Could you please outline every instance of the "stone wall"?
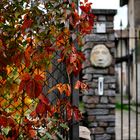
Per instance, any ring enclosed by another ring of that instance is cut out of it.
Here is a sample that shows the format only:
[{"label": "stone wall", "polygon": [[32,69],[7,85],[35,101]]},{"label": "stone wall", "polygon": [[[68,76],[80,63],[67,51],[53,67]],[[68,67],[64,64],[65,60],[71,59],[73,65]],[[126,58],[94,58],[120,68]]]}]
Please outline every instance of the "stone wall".
[{"label": "stone wall", "polygon": [[[116,10],[101,10],[97,9],[92,12],[97,16],[96,21],[92,34],[87,35],[84,39],[86,44],[84,45],[83,50],[82,50],[85,55],[86,59],[82,66],[82,80],[88,84],[89,88],[89,90],[83,92],[83,100],[85,108],[85,110],[87,114],[87,118],[85,118],[88,122],[88,128],[90,129],[91,133],[91,139],[94,140],[111,140],[115,139],[115,98],[116,90],[115,92],[116,86],[116,79],[114,66],[115,62],[114,60],[115,46],[114,39],[115,39],[114,35],[113,24],[114,15],[116,14]],[[90,59],[90,54],[93,47],[98,44],[104,44],[109,50],[113,58],[112,62],[110,66],[105,68],[95,67],[91,64]],[[101,75],[104,79],[103,86],[103,95],[99,95],[98,92],[98,79]],[[102,32],[102,31],[98,33],[96,24],[101,22],[106,24],[106,30]]]}]

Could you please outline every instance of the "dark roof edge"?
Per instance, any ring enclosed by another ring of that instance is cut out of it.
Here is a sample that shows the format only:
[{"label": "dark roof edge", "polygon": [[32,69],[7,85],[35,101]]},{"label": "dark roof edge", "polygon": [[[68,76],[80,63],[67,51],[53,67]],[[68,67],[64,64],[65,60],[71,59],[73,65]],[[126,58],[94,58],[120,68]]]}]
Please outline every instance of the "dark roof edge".
[{"label": "dark roof edge", "polygon": [[116,15],[117,11],[116,9],[92,9],[92,13],[96,15]]},{"label": "dark roof edge", "polygon": [[120,5],[121,7],[127,4],[128,4],[128,0],[120,0]]}]

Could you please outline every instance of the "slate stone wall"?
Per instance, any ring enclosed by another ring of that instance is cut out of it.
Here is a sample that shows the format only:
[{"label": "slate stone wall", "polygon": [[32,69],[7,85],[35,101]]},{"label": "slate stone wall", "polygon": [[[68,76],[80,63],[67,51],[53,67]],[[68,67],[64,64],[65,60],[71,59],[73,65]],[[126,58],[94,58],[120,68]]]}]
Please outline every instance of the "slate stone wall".
[{"label": "slate stone wall", "polygon": [[[87,118],[85,118],[88,122],[88,128],[90,129],[91,133],[91,139],[94,140],[111,140],[115,139],[115,109],[116,79],[114,65],[115,64],[114,57],[112,63],[109,67],[105,68],[97,68],[91,65],[90,58],[90,54],[93,47],[98,44],[105,44],[108,48],[109,49],[112,56],[114,56],[115,50],[115,40],[113,26],[114,15],[116,14],[116,10],[101,10],[98,9],[91,11],[97,16],[94,28],[91,34],[87,35],[84,39],[85,40],[85,44],[82,51],[85,55],[86,59],[82,66],[82,80],[88,84],[89,88],[89,90],[83,92],[83,101],[85,106],[85,110],[87,114]],[[98,79],[100,76],[104,77],[104,94],[102,95],[98,95]],[[104,33],[97,33],[96,26],[96,22],[101,22],[106,24],[106,32]]]}]

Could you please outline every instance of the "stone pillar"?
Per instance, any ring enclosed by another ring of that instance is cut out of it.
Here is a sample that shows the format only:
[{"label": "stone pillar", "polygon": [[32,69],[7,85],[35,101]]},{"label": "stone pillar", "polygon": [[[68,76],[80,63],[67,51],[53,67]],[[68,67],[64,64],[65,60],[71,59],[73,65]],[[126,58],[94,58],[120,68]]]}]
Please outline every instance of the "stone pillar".
[{"label": "stone pillar", "polygon": [[88,35],[84,37],[85,44],[82,51],[85,55],[86,59],[83,64],[82,67],[82,80],[89,85],[89,90],[83,92],[83,100],[85,108],[85,110],[87,114],[88,128],[90,129],[91,133],[91,139],[94,140],[114,140],[115,138],[115,97],[116,81],[114,65],[115,65],[114,57],[115,49],[115,40],[113,26],[114,15],[116,14],[116,10],[105,10],[97,9],[92,11],[96,16],[96,20],[94,28],[91,34]]}]

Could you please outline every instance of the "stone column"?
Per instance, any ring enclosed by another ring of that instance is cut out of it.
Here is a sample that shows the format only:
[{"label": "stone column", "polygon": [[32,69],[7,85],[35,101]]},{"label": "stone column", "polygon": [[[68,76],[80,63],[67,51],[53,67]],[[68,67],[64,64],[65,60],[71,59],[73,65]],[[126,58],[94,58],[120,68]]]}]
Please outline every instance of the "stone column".
[{"label": "stone column", "polygon": [[[91,132],[91,139],[94,140],[114,140],[115,138],[115,99],[116,79],[114,66],[115,64],[114,60],[115,46],[115,40],[113,26],[114,15],[116,14],[116,10],[105,10],[97,9],[92,11],[96,16],[96,20],[94,28],[91,34],[85,36],[84,41],[85,39],[85,44],[82,51],[85,55],[86,59],[82,67],[82,80],[89,85],[89,90],[83,92],[83,100],[87,116],[88,126]],[[101,83],[99,83],[99,80],[101,80]],[[100,88],[98,87],[101,86]]]}]

